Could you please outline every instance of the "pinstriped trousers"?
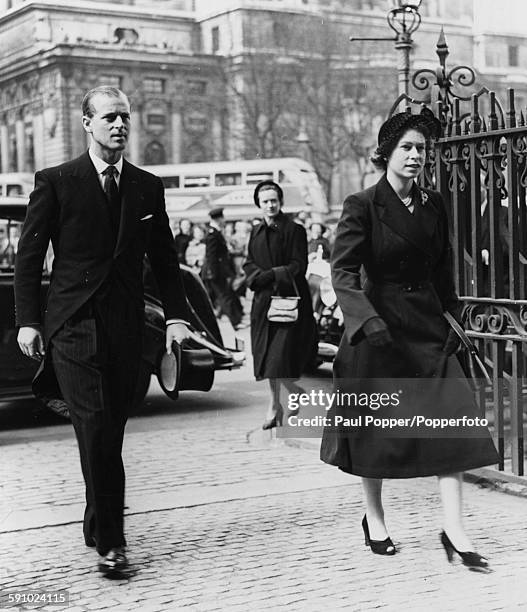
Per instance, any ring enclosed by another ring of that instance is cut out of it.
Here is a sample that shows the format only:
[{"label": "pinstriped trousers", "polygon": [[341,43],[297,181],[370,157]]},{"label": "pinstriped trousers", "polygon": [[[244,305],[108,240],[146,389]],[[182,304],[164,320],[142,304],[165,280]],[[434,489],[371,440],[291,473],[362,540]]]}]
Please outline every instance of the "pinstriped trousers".
[{"label": "pinstriped trousers", "polygon": [[125,545],[124,524],[125,473],[122,458],[122,448],[125,426],[132,404],[141,356],[143,328],[143,308],[116,286],[107,286],[80,308],[53,337],[50,344],[51,357],[60,389],[69,408],[79,448],[82,471],[86,487],[86,508],[84,518],[84,535],[87,545],[95,545],[99,554],[104,555],[112,548]]}]

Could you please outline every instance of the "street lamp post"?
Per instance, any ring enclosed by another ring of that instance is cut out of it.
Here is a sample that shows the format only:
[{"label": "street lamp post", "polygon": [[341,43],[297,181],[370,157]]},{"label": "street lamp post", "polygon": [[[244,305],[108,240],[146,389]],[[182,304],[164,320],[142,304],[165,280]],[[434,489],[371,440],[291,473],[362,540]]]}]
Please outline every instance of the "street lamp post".
[{"label": "street lamp post", "polygon": [[389,26],[395,33],[395,37],[391,38],[381,37],[350,37],[350,41],[395,41],[395,47],[400,53],[399,57],[398,76],[398,90],[399,96],[408,96],[409,77],[410,69],[410,54],[413,44],[412,34],[419,28],[421,21],[419,10],[422,0],[389,0],[390,9],[387,15],[387,21]]}]

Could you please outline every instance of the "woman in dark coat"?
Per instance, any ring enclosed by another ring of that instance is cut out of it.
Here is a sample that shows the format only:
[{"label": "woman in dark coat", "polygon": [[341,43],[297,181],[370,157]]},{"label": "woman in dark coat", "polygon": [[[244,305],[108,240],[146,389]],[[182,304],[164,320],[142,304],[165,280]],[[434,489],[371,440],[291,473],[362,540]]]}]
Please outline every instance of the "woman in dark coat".
[{"label": "woman in dark coat", "polygon": [[[320,459],[362,477],[366,505],[363,527],[366,542],[375,554],[395,554],[395,548],[386,530],[381,494],[383,478],[406,478],[437,475],[443,506],[443,530],[441,540],[450,560],[455,550],[467,566],[487,567],[487,561],[473,550],[463,527],[461,503],[462,471],[498,462],[498,456],[485,426],[470,430],[460,421],[451,421],[455,426],[441,430],[412,428],[412,416],[455,419],[476,418],[478,414],[472,393],[455,354],[459,343],[444,316],[445,310],[459,320],[460,307],[454,288],[447,216],[440,193],[417,187],[415,180],[423,169],[429,137],[438,133],[438,123],[430,111],[417,115],[402,113],[392,116],[380,129],[376,157],[372,160],[386,172],[377,184],[345,200],[332,255],[332,281],[344,316],[345,330],[334,365],[335,390],[348,393],[371,393],[396,391],[396,400],[385,407],[353,405],[353,401],[334,403],[329,413],[330,421],[324,431]],[[408,418],[396,432],[371,423],[371,416]],[[367,281],[361,284],[361,271],[366,274]],[[352,420],[361,414],[363,420]]]},{"label": "woman in dark coat", "polygon": [[[307,239],[304,227],[292,221],[282,212],[283,192],[279,185],[269,180],[257,184],[254,194],[255,204],[262,209],[264,220],[252,229],[248,247],[248,253],[244,268],[249,288],[254,292],[251,314],[251,339],[255,376],[257,380],[269,379],[271,398],[269,409],[263,428],[269,429],[282,424],[283,410],[280,400],[280,381],[291,391],[298,391],[294,382],[308,367],[312,366],[316,357],[316,331],[309,290],[305,276],[307,265]],[[276,323],[268,321],[267,315],[272,295],[294,296],[297,290],[300,298],[298,302],[298,320],[294,323]]]}]

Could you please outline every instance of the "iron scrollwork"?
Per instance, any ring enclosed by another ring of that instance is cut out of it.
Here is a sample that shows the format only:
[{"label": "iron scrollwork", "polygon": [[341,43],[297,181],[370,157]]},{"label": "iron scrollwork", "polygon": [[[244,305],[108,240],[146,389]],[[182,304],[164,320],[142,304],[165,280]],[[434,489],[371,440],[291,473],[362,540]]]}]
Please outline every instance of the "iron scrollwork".
[{"label": "iron scrollwork", "polygon": [[527,341],[527,303],[505,301],[501,303],[497,300],[462,297],[465,303],[464,316],[467,332],[474,332],[493,339],[507,340],[508,338],[518,340]]}]

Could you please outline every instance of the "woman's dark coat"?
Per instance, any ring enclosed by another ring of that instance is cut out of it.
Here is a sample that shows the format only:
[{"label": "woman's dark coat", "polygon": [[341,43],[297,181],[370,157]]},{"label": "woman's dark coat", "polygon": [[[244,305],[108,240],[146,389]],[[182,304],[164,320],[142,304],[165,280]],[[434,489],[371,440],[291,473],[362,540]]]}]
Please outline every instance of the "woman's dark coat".
[{"label": "woman's dark coat", "polygon": [[[497,462],[498,457],[486,429],[448,428],[444,431],[421,428],[403,428],[390,431],[351,422],[336,428],[335,415],[347,417],[361,415],[405,417],[418,416],[451,418],[464,416],[474,417],[478,414],[472,393],[455,355],[449,356],[443,351],[449,328],[442,312],[448,311],[459,319],[460,307],[454,288],[447,216],[441,196],[436,192],[413,187],[413,214],[403,205],[384,175],[377,184],[346,199],[332,254],[332,281],[344,318],[345,330],[334,364],[334,391],[362,393],[404,391],[403,400],[398,406],[375,411],[368,407],[349,407],[349,401],[338,407],[335,402],[328,414],[332,419],[324,431],[320,459],[357,475],[378,478],[397,478],[432,475],[466,470]],[[370,346],[362,331],[363,323],[379,315],[386,323],[393,340],[392,345],[380,347]],[[361,284],[361,275],[365,273],[367,280]]]},{"label": "woman's dark coat", "polygon": [[[248,246],[248,255],[244,267],[249,288],[254,292],[251,314],[251,338],[254,367],[254,373],[257,380],[268,378],[297,378],[308,368],[314,365],[317,347],[316,330],[312,309],[310,294],[305,276],[307,265],[307,239],[304,227],[292,221],[281,212],[270,226],[264,221],[252,230]],[[295,295],[291,278],[294,278],[300,296],[298,320],[294,324],[272,323],[267,320],[267,313],[272,295]]]}]

